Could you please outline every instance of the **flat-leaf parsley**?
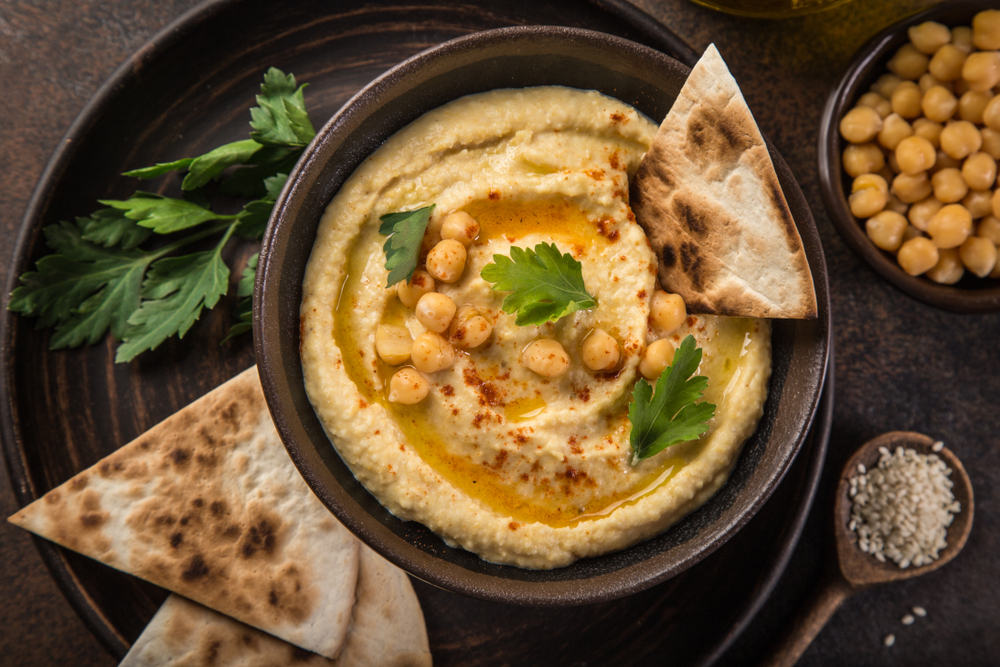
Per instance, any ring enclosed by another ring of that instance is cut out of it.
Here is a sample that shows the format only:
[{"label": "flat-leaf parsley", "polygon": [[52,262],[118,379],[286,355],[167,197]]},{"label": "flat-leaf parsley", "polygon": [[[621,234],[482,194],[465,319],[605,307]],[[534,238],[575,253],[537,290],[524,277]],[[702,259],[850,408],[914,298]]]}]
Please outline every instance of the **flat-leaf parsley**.
[{"label": "flat-leaf parsley", "polygon": [[638,379],[633,391],[633,400],[629,407],[629,419],[631,423],[630,442],[632,450],[631,466],[656,454],[669,446],[697,438],[708,429],[708,421],[713,417],[716,405],[705,402],[698,402],[708,384],[708,378],[703,376],[691,377],[697,370],[702,358],[702,350],[696,346],[693,336],[688,335],[676,350],[672,365],[665,369],[656,382],[655,394],[651,384],[644,379]]},{"label": "flat-leaf parsley", "polygon": [[505,312],[518,314],[515,323],[520,326],[540,325],[548,321],[555,321],[576,311],[597,308],[597,299],[587,291],[582,275],[582,265],[569,254],[561,254],[556,244],[539,243],[534,250],[511,246],[510,257],[494,254],[493,261],[482,269],[481,275],[484,280],[494,284],[492,288],[497,291],[511,291],[503,300],[501,307]]}]

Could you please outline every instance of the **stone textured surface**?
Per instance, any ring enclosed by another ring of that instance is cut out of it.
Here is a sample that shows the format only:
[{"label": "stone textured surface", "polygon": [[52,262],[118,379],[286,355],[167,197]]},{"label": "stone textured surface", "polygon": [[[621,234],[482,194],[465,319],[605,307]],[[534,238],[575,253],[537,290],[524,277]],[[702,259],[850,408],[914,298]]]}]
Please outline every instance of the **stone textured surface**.
[{"label": "stone textured surface", "polygon": [[[961,457],[973,480],[978,516],[966,549],[952,564],[925,577],[856,595],[846,603],[802,658],[800,665],[989,664],[1000,649],[1000,617],[994,605],[1000,594],[1000,537],[996,491],[1000,482],[1000,376],[995,370],[1000,359],[1000,315],[958,317],[931,309],[895,291],[849,251],[829,222],[820,197],[816,165],[817,128],[823,104],[856,48],[890,22],[932,3],[922,0],[855,1],[818,15],[781,21],[759,21],[728,17],[680,0],[639,0],[637,4],[672,28],[698,50],[714,41],[732,68],[762,129],[784,155],[813,207],[829,264],[837,348],[835,417],[825,480],[803,539],[774,596],[720,664],[753,664],[775,632],[791,617],[817,576],[830,516],[831,482],[854,447],[884,430],[917,430],[942,439]],[[48,0],[0,0],[0,74],[5,100],[0,109],[0,274],[7,274],[26,202],[58,140],[88,99],[117,65],[159,29],[197,3],[190,0],[111,0],[71,3]],[[0,526],[0,588],[5,602],[0,608],[0,652],[4,665],[112,665],[115,661],[96,642],[65,601],[24,533],[4,524]],[[0,472],[0,512],[5,517],[17,509],[6,470]],[[914,605],[924,606],[930,614],[907,628],[898,621]],[[891,631],[897,638],[893,648],[885,648],[880,639]]]}]

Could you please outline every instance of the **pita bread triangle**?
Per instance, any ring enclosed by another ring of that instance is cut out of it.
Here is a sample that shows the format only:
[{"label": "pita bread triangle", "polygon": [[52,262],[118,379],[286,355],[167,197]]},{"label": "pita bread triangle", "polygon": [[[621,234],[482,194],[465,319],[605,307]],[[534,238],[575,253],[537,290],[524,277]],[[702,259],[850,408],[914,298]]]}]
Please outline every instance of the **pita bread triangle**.
[{"label": "pita bread triangle", "polygon": [[363,545],[360,550],[357,596],[345,645],[335,661],[309,653],[175,594],[169,596],[118,667],[180,667],[190,665],[211,665],[215,667],[271,667],[278,665],[298,665],[309,667],[431,667],[431,658],[425,624],[419,603],[407,575]]},{"label": "pita bread triangle", "polygon": [[256,367],[225,383],[12,516],[10,521],[47,539],[184,596],[312,652],[334,658],[344,643],[354,602],[358,568],[358,543],[308,489],[282,446],[265,404]]},{"label": "pita bread triangle", "polygon": [[817,312],[815,293],[807,258],[763,139],[738,86],[714,45],[710,45],[691,73],[659,129],[632,182],[631,205],[637,220],[644,228],[659,261],[659,277],[662,287],[683,296],[689,312],[732,316],[774,318],[816,318]]}]

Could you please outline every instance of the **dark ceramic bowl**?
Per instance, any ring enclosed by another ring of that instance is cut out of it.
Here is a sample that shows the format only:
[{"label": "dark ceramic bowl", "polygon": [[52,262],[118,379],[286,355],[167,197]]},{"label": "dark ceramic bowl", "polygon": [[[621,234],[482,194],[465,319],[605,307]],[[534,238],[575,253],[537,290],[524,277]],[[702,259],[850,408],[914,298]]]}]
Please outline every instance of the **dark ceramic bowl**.
[{"label": "dark ceramic bowl", "polygon": [[803,239],[813,273],[819,304],[818,321],[776,321],[773,332],[774,364],[765,414],[755,435],[749,440],[729,482],[710,502],[661,535],[619,552],[582,560],[558,570],[536,571],[488,563],[468,551],[451,548],[420,523],[400,521],[383,508],[355,479],[332,447],[305,394],[299,352],[299,307],[304,271],[323,209],[360,162],[395,132],[427,111],[459,97],[496,88],[552,84],[599,90],[633,105],[654,120],[664,118],[690,69],[657,51],[617,37],[577,29],[546,27],[513,27],[478,33],[454,40],[415,56],[378,78],[344,106],[320,132],[299,163],[276,206],[264,240],[257,275],[254,329],[257,359],[267,401],[279,433],[303,477],[325,505],[369,546],[418,578],[447,589],[483,599],[518,604],[559,605],[604,601],[635,592],[680,573],[719,547],[754,515],[777,485],[802,444],[817,409],[830,351],[830,314],[826,269],[818,234],[804,197],[784,162],[772,151],[778,175]]},{"label": "dark ceramic bowl", "polygon": [[908,41],[908,28],[926,21],[935,21],[949,26],[970,25],[974,15],[981,10],[996,7],[994,2],[945,2],[895,24],[876,35],[857,52],[843,77],[832,93],[823,112],[819,133],[819,173],[823,198],[834,225],[850,248],[893,286],[912,297],[937,308],[958,313],[982,313],[1000,311],[1000,280],[987,278],[981,279],[967,272],[959,282],[953,285],[941,285],[921,276],[912,276],[903,271],[892,255],[877,248],[868,238],[862,221],[854,217],[850,210],[847,197],[853,180],[841,167],[841,152],[847,143],[839,134],[839,120],[886,70],[886,64],[895,52]]}]

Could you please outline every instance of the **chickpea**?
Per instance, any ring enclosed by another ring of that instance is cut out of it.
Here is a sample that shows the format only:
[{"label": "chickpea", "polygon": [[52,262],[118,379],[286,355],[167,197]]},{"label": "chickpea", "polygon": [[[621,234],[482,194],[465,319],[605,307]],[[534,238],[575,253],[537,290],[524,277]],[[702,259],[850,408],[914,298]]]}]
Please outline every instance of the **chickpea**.
[{"label": "chickpea", "polygon": [[970,89],[983,92],[988,91],[1000,81],[1000,52],[992,51],[979,51],[968,54],[962,69],[962,78],[967,82]]},{"label": "chickpea", "polygon": [[595,371],[608,370],[615,367],[620,361],[621,353],[618,343],[612,336],[602,329],[596,328],[584,339],[581,349],[583,361],[588,368]]},{"label": "chickpea", "polygon": [[897,161],[896,160],[895,151],[888,153],[886,157],[887,167],[893,179],[894,177],[901,172]]},{"label": "chickpea", "polygon": [[994,95],[984,107],[981,122],[989,128],[993,130],[1000,130],[1000,95]]},{"label": "chickpea", "polygon": [[883,97],[887,99],[891,99],[893,92],[902,80],[894,74],[885,73],[871,86],[871,90],[878,93]]},{"label": "chickpea", "polygon": [[992,213],[992,190],[971,190],[960,203],[967,209],[974,220],[980,219]]},{"label": "chickpea", "polygon": [[529,344],[521,354],[520,363],[530,370],[543,377],[552,378],[558,377],[566,373],[570,364],[570,357],[559,342],[551,339],[537,339]]},{"label": "chickpea", "polygon": [[936,149],[940,148],[940,134],[943,129],[943,125],[926,118],[922,117],[914,120],[912,127],[914,134],[928,140]]},{"label": "chickpea", "polygon": [[995,184],[997,176],[997,165],[995,160],[985,152],[978,152],[967,157],[963,163],[961,173],[969,188],[973,190],[986,190]]},{"label": "chickpea", "polygon": [[951,38],[951,30],[938,22],[927,21],[918,25],[908,28],[908,35],[910,40],[916,49],[922,53],[929,55],[933,54],[942,46],[950,42]]},{"label": "chickpea", "polygon": [[1000,246],[1000,218],[991,215],[984,218],[977,224],[976,235],[988,239],[994,243],[994,245]]},{"label": "chickpea", "polygon": [[874,91],[863,94],[858,101],[858,106],[865,106],[875,109],[883,120],[891,113],[891,102]]},{"label": "chickpea", "polygon": [[908,241],[914,238],[924,238],[924,234],[918,229],[912,225],[908,225],[902,236],[902,243],[904,244]]},{"label": "chickpea", "polygon": [[968,191],[968,187],[959,170],[952,168],[941,170],[933,174],[931,180],[935,197],[943,203],[948,204],[952,204],[958,202],[965,197]]},{"label": "chickpea", "polygon": [[845,171],[851,176],[855,177],[865,173],[876,173],[885,166],[885,158],[881,149],[874,143],[867,144],[850,144],[845,147],[842,154],[842,160]]},{"label": "chickpea", "polygon": [[941,148],[945,153],[954,158],[960,160],[980,150],[982,143],[982,137],[975,125],[967,121],[949,121],[941,132]]},{"label": "chickpea", "polygon": [[972,217],[966,209],[959,204],[951,204],[943,207],[929,220],[927,231],[933,241],[934,245],[942,249],[959,247],[972,233]]},{"label": "chickpea", "polygon": [[477,348],[487,341],[492,333],[492,324],[474,307],[470,305],[464,305],[459,308],[451,325],[450,336],[455,345],[467,349]]},{"label": "chickpea", "polygon": [[672,294],[657,290],[652,297],[650,311],[650,322],[664,335],[670,334],[683,324],[687,317],[686,305],[682,297],[678,294]]},{"label": "chickpea", "polygon": [[432,373],[449,368],[456,362],[456,354],[450,343],[438,334],[431,332],[420,333],[414,340],[411,349],[411,359],[414,366],[421,372]]},{"label": "chickpea", "polygon": [[973,29],[969,26],[957,26],[952,29],[952,37],[951,44],[966,54],[972,53],[973,48]]},{"label": "chickpea", "polygon": [[895,151],[900,141],[913,135],[913,129],[909,123],[897,114],[892,113],[883,119],[882,129],[877,134],[878,142],[881,146],[889,150]]},{"label": "chickpea", "polygon": [[639,370],[642,375],[649,380],[656,380],[668,366],[672,363],[675,352],[675,348],[671,341],[664,339],[659,339],[648,346],[639,365]]},{"label": "chickpea", "polygon": [[903,81],[896,88],[891,96],[892,111],[906,119],[916,118],[921,115],[922,109],[922,100],[924,95],[915,82],[909,81]]},{"label": "chickpea", "polygon": [[456,211],[449,214],[444,218],[441,229],[441,235],[442,239],[450,239],[459,241],[467,248],[471,245],[478,236],[480,231],[479,223],[470,215],[463,211]]},{"label": "chickpea", "polygon": [[852,212],[856,217],[865,218],[872,216],[885,208],[889,198],[888,187],[884,179],[876,174],[864,174],[855,179],[852,186],[852,193],[849,198],[850,207]]},{"label": "chickpea", "polygon": [[435,245],[428,254],[426,260],[426,269],[435,279],[445,283],[454,283],[460,278],[464,270],[467,256],[465,246],[459,241],[452,239],[445,239]]},{"label": "chickpea", "polygon": [[927,71],[929,60],[928,56],[917,50],[913,45],[908,43],[903,45],[894,55],[887,64],[887,68],[892,72],[898,75],[901,79],[914,81]]},{"label": "chickpea", "polygon": [[942,202],[932,196],[912,204],[907,214],[907,217],[910,223],[919,230],[926,231],[930,220],[943,206]]},{"label": "chickpea", "polygon": [[420,298],[415,308],[416,319],[430,331],[440,334],[447,330],[457,310],[456,304],[451,297],[436,292],[432,292],[424,295]]},{"label": "chickpea", "polygon": [[383,324],[379,324],[376,329],[375,342],[376,353],[385,363],[393,366],[403,364],[410,358],[412,342],[409,332],[404,326]]},{"label": "chickpea", "polygon": [[902,173],[914,175],[931,169],[935,165],[937,154],[932,143],[924,138],[916,136],[909,136],[899,142],[895,151],[896,161]]},{"label": "chickpea", "polygon": [[981,150],[988,154],[996,160],[1000,160],[1000,131],[985,127],[980,129],[982,144]]},{"label": "chickpea", "polygon": [[393,374],[390,380],[388,398],[389,402],[410,405],[414,405],[425,399],[429,392],[429,382],[415,368],[403,368]]},{"label": "chickpea", "polygon": [[931,280],[940,284],[953,284],[959,281],[964,273],[964,267],[960,258],[959,252],[956,248],[940,249],[938,262],[930,269],[926,272],[926,276]]},{"label": "chickpea", "polygon": [[993,97],[989,94],[984,92],[970,90],[964,93],[960,98],[958,104],[958,113],[960,118],[975,124],[982,124],[984,111],[987,105]]},{"label": "chickpea", "polygon": [[960,169],[961,165],[961,161],[954,158],[942,151],[938,151],[937,157],[934,168],[930,170],[932,174],[945,169]]},{"label": "chickpea", "polygon": [[[920,109],[927,118],[935,122],[944,122],[952,118],[958,106],[958,100],[952,92],[942,86],[934,86],[921,96]],[[909,117],[917,117],[919,113]]]},{"label": "chickpea", "polygon": [[417,269],[409,281],[403,281],[397,284],[397,293],[401,302],[408,308],[414,308],[421,297],[425,294],[434,291],[436,286],[434,279],[425,270]]},{"label": "chickpea", "polygon": [[882,128],[883,122],[877,111],[871,107],[863,106],[858,106],[847,112],[841,120],[839,127],[842,137],[848,141],[856,144],[870,142]]},{"label": "chickpea", "polygon": [[905,215],[909,207],[909,206],[901,201],[894,195],[890,194],[889,199],[886,205],[885,210]]},{"label": "chickpea", "polygon": [[996,245],[988,239],[982,237],[974,236],[969,238],[959,247],[959,254],[963,265],[974,274],[981,278],[988,276],[997,264],[998,253]]},{"label": "chickpea", "polygon": [[900,173],[893,181],[891,189],[892,194],[896,195],[902,202],[910,204],[921,200],[932,194],[932,185],[926,173],[911,175]]},{"label": "chickpea", "polygon": [[926,93],[930,89],[936,86],[941,86],[953,92],[953,83],[949,81],[942,81],[929,72],[927,72],[918,79],[918,86],[922,92]]},{"label": "chickpea", "polygon": [[953,81],[961,77],[962,71],[966,58],[966,52],[964,52],[958,47],[952,44],[946,44],[938,49],[931,59],[928,65],[928,71],[938,79],[944,81]]},{"label": "chickpea", "polygon": [[985,10],[976,14],[972,22],[972,29],[973,33],[972,42],[977,48],[985,50],[993,50],[1000,49],[1000,11],[996,10]]},{"label": "chickpea", "polygon": [[894,251],[898,249],[902,242],[902,237],[907,225],[907,220],[903,215],[889,211],[882,211],[866,221],[866,232],[868,236],[876,246],[883,250]]},{"label": "chickpea", "polygon": [[939,258],[939,250],[929,239],[922,237],[916,237],[906,241],[901,245],[897,254],[897,260],[902,269],[911,275],[919,275],[924,273],[935,265]]}]

